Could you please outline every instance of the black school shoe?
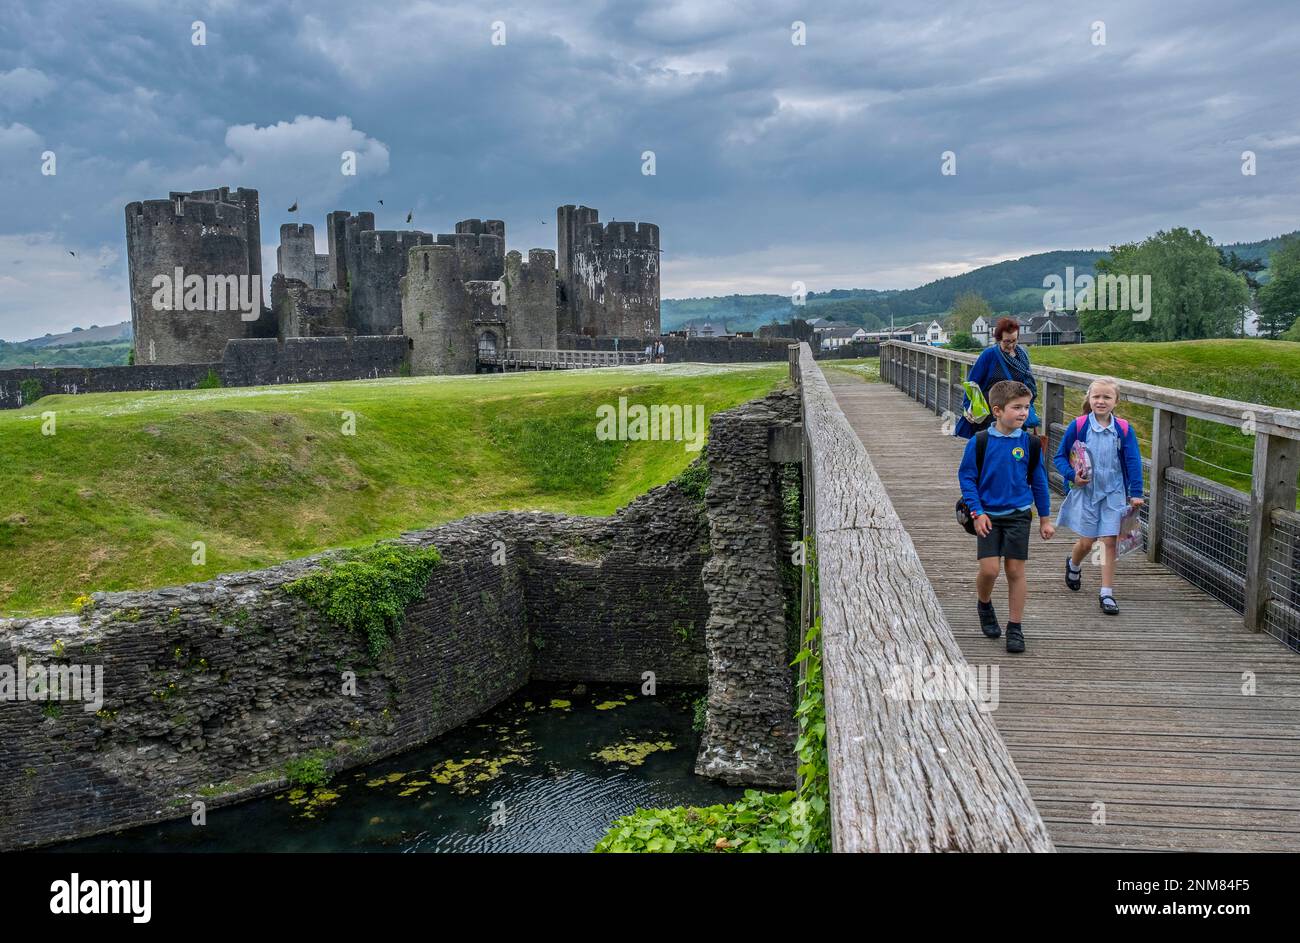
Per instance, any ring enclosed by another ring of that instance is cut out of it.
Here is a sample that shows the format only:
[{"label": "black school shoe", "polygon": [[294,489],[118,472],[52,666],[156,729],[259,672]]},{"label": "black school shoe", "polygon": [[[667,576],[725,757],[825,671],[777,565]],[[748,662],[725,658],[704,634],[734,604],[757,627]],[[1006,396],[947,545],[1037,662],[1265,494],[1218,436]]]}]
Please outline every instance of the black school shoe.
[{"label": "black school shoe", "polygon": [[1119,607],[1113,595],[1099,596],[1099,604],[1103,613],[1110,615],[1116,615],[1120,612]]},{"label": "black school shoe", "polygon": [[1009,653],[1023,653],[1025,650],[1025,641],[1020,623],[1008,623],[1007,630],[1006,651]]},{"label": "black school shoe", "polygon": [[1082,573],[1081,569],[1077,571],[1073,571],[1070,566],[1072,559],[1067,557],[1065,577],[1065,581],[1068,588],[1073,591],[1079,591],[1081,587],[1081,577]]},{"label": "black school shoe", "polygon": [[994,608],[991,602],[986,604],[977,601],[977,607],[982,633],[989,638],[998,638],[1001,634],[1001,628],[998,622]]}]

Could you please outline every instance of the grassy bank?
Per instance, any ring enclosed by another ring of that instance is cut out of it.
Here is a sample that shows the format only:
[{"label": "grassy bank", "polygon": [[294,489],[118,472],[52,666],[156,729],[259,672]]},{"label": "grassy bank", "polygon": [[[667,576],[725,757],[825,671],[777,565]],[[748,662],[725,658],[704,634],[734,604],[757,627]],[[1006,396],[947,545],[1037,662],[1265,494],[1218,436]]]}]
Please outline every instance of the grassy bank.
[{"label": "grassy bank", "polygon": [[[682,365],[471,377],[436,377],[176,392],[51,396],[0,417],[0,614],[13,615],[68,610],[76,596],[90,591],[153,587],[202,580],[339,546],[352,546],[481,511],[534,509],[605,515],[680,472],[696,455],[678,442],[604,442],[595,438],[596,408],[627,395],[629,403],[702,404],[706,416],[763,394],[782,380],[786,365]],[[55,435],[42,435],[42,413],[55,412]],[[205,544],[206,563],[193,564],[195,541]],[[348,434],[348,413],[354,417],[355,434]]]},{"label": "grassy bank", "polygon": [[[1249,402],[1300,410],[1300,344],[1277,341],[1226,339],[1164,343],[1110,343],[1031,348],[1031,357],[1035,365],[1059,367]],[[1188,470],[1243,491],[1249,491],[1254,439],[1238,427],[1189,418],[1186,466]],[[1116,412],[1134,422],[1145,455],[1149,455],[1151,409],[1122,402]],[[1066,415],[1079,415],[1083,410],[1083,391],[1067,390]]]}]

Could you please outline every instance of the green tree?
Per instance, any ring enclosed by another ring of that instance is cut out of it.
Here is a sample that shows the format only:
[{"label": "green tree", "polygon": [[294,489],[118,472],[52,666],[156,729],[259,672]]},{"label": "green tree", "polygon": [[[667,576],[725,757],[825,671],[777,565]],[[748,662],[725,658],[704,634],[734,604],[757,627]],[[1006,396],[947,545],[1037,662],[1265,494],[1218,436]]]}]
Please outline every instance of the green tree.
[{"label": "green tree", "polygon": [[1285,240],[1280,248],[1271,255],[1269,268],[1270,281],[1261,287],[1258,294],[1259,308],[1259,326],[1262,333],[1272,336],[1285,332],[1284,336],[1289,336],[1300,312],[1300,238],[1291,237]]},{"label": "green tree", "polygon": [[959,350],[978,350],[982,349],[981,345],[974,336],[967,332],[957,332],[950,335],[950,340],[947,346],[952,349]]},{"label": "green tree", "polygon": [[994,320],[992,308],[980,294],[972,291],[960,294],[954,301],[951,312],[946,320],[946,328],[950,335],[962,333],[969,334],[974,323],[980,317],[984,317],[991,327]]},{"label": "green tree", "polygon": [[1105,276],[1135,276],[1140,284],[1151,284],[1146,319],[1138,320],[1132,296],[1126,310],[1079,310],[1081,330],[1090,341],[1166,341],[1235,336],[1241,311],[1250,302],[1246,278],[1226,267],[1211,238],[1198,231],[1181,227],[1168,231],[1161,231],[1143,241],[1112,247],[1110,256],[1097,261],[1098,285]]}]

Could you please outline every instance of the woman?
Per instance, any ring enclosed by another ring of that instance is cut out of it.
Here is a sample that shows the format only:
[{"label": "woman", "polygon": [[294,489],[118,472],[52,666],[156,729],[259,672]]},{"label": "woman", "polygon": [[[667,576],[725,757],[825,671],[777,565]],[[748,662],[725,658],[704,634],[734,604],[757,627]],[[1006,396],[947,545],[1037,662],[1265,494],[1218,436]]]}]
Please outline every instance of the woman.
[{"label": "woman", "polygon": [[[992,331],[995,343],[983,351],[969,370],[967,380],[977,385],[987,399],[989,391],[995,383],[1005,380],[1019,381],[1029,388],[1032,396],[1029,414],[1024,427],[1029,434],[1036,434],[1040,421],[1034,406],[1038,392],[1026,349],[1018,345],[1020,325],[1013,317],[1001,317]],[[992,419],[991,414],[973,424],[964,414],[955,426],[954,435],[969,439],[989,424]],[[969,396],[963,399],[963,413],[968,413],[970,406]]]}]

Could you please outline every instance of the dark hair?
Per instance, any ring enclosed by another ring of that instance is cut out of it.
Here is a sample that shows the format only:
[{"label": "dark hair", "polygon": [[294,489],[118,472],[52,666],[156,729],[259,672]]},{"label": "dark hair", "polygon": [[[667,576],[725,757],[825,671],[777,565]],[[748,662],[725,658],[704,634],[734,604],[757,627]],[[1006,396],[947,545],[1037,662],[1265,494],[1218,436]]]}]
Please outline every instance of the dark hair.
[{"label": "dark hair", "polygon": [[989,391],[988,398],[989,407],[1000,407],[1004,408],[1007,404],[1016,399],[1023,398],[1032,398],[1032,393],[1026,385],[1018,381],[1004,380],[993,385]]},{"label": "dark hair", "polygon": [[993,337],[1000,342],[1005,332],[1020,332],[1020,323],[1014,317],[1004,316],[999,319],[996,324],[993,331]]}]

